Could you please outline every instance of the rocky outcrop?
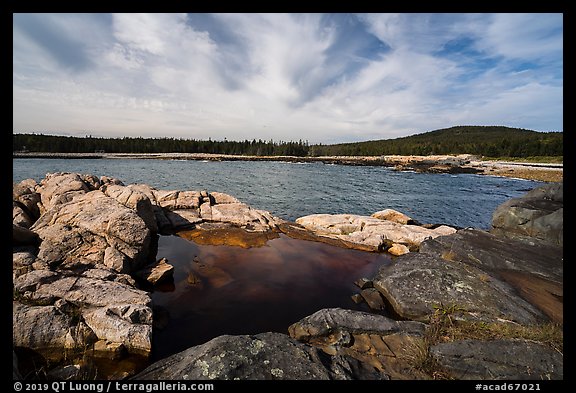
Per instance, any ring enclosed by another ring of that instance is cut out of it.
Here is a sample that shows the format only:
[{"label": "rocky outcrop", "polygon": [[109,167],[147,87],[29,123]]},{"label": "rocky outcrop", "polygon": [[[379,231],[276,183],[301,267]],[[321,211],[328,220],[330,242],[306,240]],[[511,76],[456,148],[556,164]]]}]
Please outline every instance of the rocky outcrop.
[{"label": "rocky outcrop", "polygon": [[[135,277],[155,284],[170,278],[174,268],[163,260],[156,261],[154,243],[157,233],[177,233],[200,244],[260,247],[283,232],[291,236],[370,251],[388,251],[397,257],[381,268],[375,278],[356,281],[360,290],[354,301],[365,301],[376,314],[340,309],[323,309],[288,327],[290,335],[266,333],[250,336],[222,336],[154,363],[135,378],[142,379],[424,379],[432,377],[418,364],[424,352],[451,378],[507,379],[514,378],[562,378],[562,355],[540,344],[523,340],[480,341],[468,340],[430,344],[428,335],[439,312],[450,315],[451,320],[532,325],[551,320],[562,322],[562,248],[555,245],[563,226],[556,224],[562,199],[561,187],[530,192],[529,200],[506,207],[510,213],[495,214],[493,234],[477,230],[458,230],[445,226],[423,226],[403,214],[389,209],[375,213],[372,217],[349,215],[315,215],[303,217],[295,223],[286,223],[267,212],[254,209],[231,196],[208,191],[159,190],[147,185],[125,185],[118,179],[70,173],[49,174],[37,185],[32,179],[13,185],[13,346],[34,350],[52,360],[90,349],[98,356],[117,360],[127,353],[148,356],[152,346],[152,326],[161,326],[153,317],[151,295],[138,287]],[[235,279],[218,267],[197,260],[197,271],[211,288],[218,288]],[[192,285],[204,285],[193,275],[187,279]],[[78,361],[69,372],[78,376]],[[551,239],[542,234],[548,228],[553,232]],[[394,321],[381,313],[403,320]]]},{"label": "rocky outcrop", "polygon": [[156,380],[161,379],[175,380],[179,379],[200,380],[219,379],[232,380],[236,379],[267,380],[335,380],[358,379],[387,379],[386,375],[352,358],[341,356],[329,356],[317,349],[298,342],[283,334],[277,333],[263,333],[253,336],[220,336],[204,344],[193,347],[155,363],[136,375],[134,379]]},{"label": "rocky outcrop", "polygon": [[503,270],[512,270],[528,272],[553,281],[562,282],[563,272],[563,255],[562,248],[541,244],[537,246],[521,241],[496,236],[488,232],[476,229],[462,229],[451,235],[427,240],[420,245],[420,253],[439,256],[448,261],[458,261],[479,268],[488,272],[493,273]]},{"label": "rocky outcrop", "polygon": [[126,352],[147,356],[150,352],[153,320],[150,294],[138,288],[133,275],[155,284],[171,278],[173,267],[163,260],[156,261],[153,249],[156,233],[173,233],[183,228],[194,228],[197,224],[229,226],[247,232],[272,233],[282,221],[263,211],[253,209],[229,195],[202,191],[157,190],[147,185],[125,185],[118,179],[73,173],[52,173],[38,184],[30,179],[13,185],[13,210],[14,346],[33,350],[52,360],[73,356],[66,352],[94,346],[96,353],[108,353],[111,358]]},{"label": "rocky outcrop", "polygon": [[431,347],[430,352],[433,359],[446,370],[451,378],[469,380],[554,380],[563,379],[563,357],[561,353],[542,344],[524,340],[495,340],[491,341],[471,340],[464,340],[450,343],[442,343]]},{"label": "rocky outcrop", "polygon": [[[296,223],[313,232],[317,235],[341,240],[351,243],[369,247],[374,251],[384,251],[396,243],[402,244],[416,251],[422,241],[427,239],[454,233],[456,229],[443,225],[432,229],[416,225],[406,225],[386,219],[348,214],[315,214],[297,218]],[[385,215],[378,212],[375,216],[382,217],[390,217],[394,220],[399,220],[398,215]]]},{"label": "rocky outcrop", "polygon": [[544,185],[532,190],[522,197],[509,200],[498,207],[493,214],[491,232],[499,236],[519,239],[531,242],[537,241],[559,246],[563,246],[563,182]]},{"label": "rocky outcrop", "polygon": [[333,356],[349,356],[371,365],[388,375],[393,379],[422,379],[427,377],[413,367],[413,360],[424,339],[425,325],[421,323],[410,321],[395,321],[384,316],[355,311],[334,308],[321,310],[309,316],[290,326],[288,330],[291,337],[319,348]]},{"label": "rocky outcrop", "polygon": [[517,295],[511,286],[493,277],[489,276],[482,270],[456,261],[450,262],[436,256],[418,253],[411,253],[397,258],[393,264],[381,267],[377,275],[373,280],[374,287],[384,296],[396,314],[402,318],[426,322],[434,313],[436,308],[440,308],[456,306],[462,313],[462,318],[487,321],[508,320],[527,325],[543,322],[547,318],[536,308]]},{"label": "rocky outcrop", "polygon": [[146,261],[151,241],[151,232],[141,218],[132,210],[97,190],[77,196],[73,201],[59,204],[42,215],[31,228],[42,240],[39,252],[39,258],[44,259],[52,265],[58,265],[62,268],[72,269],[83,266],[90,267],[104,264],[104,254],[107,247],[112,247],[121,253],[130,260],[131,268],[136,268]]},{"label": "rocky outcrop", "polygon": [[505,282],[514,288],[520,296],[546,314],[552,321],[563,324],[563,248],[544,243],[532,244],[526,241],[498,236],[484,231],[473,229],[464,229],[452,235],[428,240],[422,243],[420,247],[420,253],[439,257],[449,262],[460,262],[479,269],[486,273],[485,280],[494,277]]}]

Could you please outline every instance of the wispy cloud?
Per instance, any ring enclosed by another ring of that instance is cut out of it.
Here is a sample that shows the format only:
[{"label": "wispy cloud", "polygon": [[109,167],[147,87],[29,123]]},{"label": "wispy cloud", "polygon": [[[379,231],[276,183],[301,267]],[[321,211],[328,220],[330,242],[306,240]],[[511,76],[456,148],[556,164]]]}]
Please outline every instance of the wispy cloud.
[{"label": "wispy cloud", "polygon": [[15,14],[13,21],[13,72],[14,132],[47,131],[72,134],[166,136],[223,139],[306,139],[312,142],[332,142],[396,137],[458,124],[498,124],[542,130],[562,130],[563,15],[553,14],[326,14],[36,14]]}]

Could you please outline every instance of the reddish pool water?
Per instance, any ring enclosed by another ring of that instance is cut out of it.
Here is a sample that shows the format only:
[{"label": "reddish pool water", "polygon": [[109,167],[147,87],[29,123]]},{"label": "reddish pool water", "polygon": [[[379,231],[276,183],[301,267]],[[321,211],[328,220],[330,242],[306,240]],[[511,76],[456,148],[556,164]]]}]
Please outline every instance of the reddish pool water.
[{"label": "reddish pool water", "polygon": [[158,288],[152,295],[155,307],[160,306],[164,311],[156,312],[155,319],[161,320],[161,313],[168,314],[163,326],[154,329],[153,346],[153,360],[165,357],[224,334],[252,334],[270,331],[287,332],[288,326],[322,308],[333,307],[367,310],[366,305],[356,305],[349,296],[360,291],[353,283],[359,277],[372,277],[380,265],[390,263],[389,255],[344,249],[321,243],[294,239],[282,234],[278,238],[267,241],[264,246],[249,248],[220,245],[202,245],[177,236],[161,236],[158,247],[158,258],[165,257],[174,267],[174,283]]}]

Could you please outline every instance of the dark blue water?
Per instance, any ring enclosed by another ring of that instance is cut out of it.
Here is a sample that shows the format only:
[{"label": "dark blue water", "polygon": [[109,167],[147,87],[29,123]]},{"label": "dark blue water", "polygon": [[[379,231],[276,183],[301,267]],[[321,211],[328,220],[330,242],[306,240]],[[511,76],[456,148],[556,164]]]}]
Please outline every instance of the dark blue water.
[{"label": "dark blue water", "polygon": [[317,163],[300,164],[277,162],[216,162],[138,159],[13,159],[13,180],[18,182],[29,177],[39,181],[49,172],[64,171],[116,177],[126,183],[145,183],[160,189],[201,190],[225,192],[232,195],[255,208],[267,210],[279,217],[290,220],[306,215],[318,213],[348,213],[366,215],[383,209],[390,208],[400,211],[423,223],[442,223],[464,227],[489,228],[492,213],[498,205],[511,198],[519,196],[544,183],[535,181],[478,175],[462,174],[456,175],[397,172],[385,167],[367,167],[332,165]]}]

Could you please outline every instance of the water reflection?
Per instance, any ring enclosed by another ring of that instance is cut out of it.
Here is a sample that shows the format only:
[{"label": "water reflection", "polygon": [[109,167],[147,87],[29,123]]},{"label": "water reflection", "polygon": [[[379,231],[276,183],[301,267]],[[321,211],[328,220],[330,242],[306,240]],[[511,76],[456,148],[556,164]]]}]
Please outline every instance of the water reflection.
[{"label": "water reflection", "polygon": [[[391,261],[387,255],[345,249],[321,243],[294,239],[280,233],[277,238],[273,238],[256,247],[244,248],[240,246],[214,245],[204,239],[201,244],[176,236],[164,236],[159,239],[158,258],[165,256],[174,267],[174,286],[169,288],[159,288],[151,295],[158,311],[154,316],[160,323],[154,328],[153,347],[153,359],[159,359],[224,334],[252,334],[269,331],[286,332],[289,325],[322,308],[335,307],[367,310],[365,305],[356,305],[349,297],[358,290],[353,283],[359,277],[371,277],[380,266]],[[198,239],[200,235],[191,236],[184,233],[189,238]],[[160,315],[164,316],[164,321],[159,320]]]}]

